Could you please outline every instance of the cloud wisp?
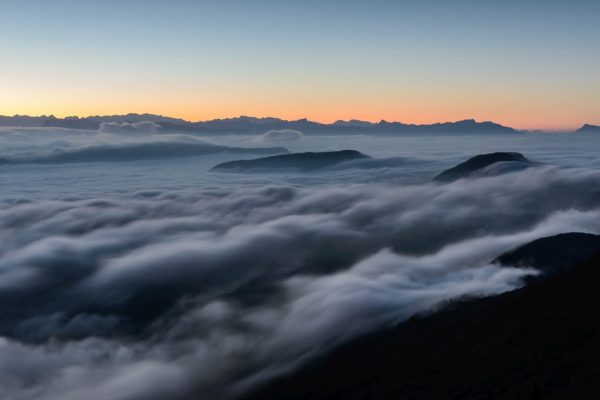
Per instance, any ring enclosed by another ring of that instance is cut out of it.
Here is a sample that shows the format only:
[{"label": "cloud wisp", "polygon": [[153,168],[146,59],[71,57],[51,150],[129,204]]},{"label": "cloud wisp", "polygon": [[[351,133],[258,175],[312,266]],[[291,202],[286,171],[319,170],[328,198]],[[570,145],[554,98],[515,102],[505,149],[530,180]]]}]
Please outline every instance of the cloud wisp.
[{"label": "cloud wisp", "polygon": [[127,122],[102,122],[99,127],[98,131],[101,133],[116,134],[152,134],[157,132],[162,126],[152,121],[140,121],[131,123]]},{"label": "cloud wisp", "polygon": [[270,130],[266,132],[262,135],[258,136],[255,140],[259,142],[273,142],[277,143],[281,142],[298,141],[304,139],[303,133],[297,130],[289,129],[282,129],[280,130]]}]

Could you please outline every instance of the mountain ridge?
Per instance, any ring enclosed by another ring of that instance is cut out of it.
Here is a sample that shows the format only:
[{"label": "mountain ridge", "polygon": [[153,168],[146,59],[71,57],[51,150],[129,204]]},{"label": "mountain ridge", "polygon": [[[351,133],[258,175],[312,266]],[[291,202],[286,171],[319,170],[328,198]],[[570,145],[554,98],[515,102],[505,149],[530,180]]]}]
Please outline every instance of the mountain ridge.
[{"label": "mountain ridge", "polygon": [[246,116],[192,122],[183,119],[154,114],[146,114],[131,113],[120,115],[96,115],[84,117],[70,116],[62,118],[58,118],[53,115],[31,116],[24,115],[0,116],[0,126],[9,127],[47,127],[81,129],[98,130],[103,123],[116,123],[123,124],[139,122],[153,122],[159,125],[164,131],[173,132],[216,133],[235,133],[258,134],[271,130],[294,129],[308,134],[315,133],[352,133],[356,134],[369,133],[507,133],[518,133],[518,130],[490,121],[479,122],[473,119],[467,119],[451,122],[441,122],[430,124],[407,124],[399,122],[389,122],[385,120],[374,122],[355,120],[339,120],[329,124],[309,120],[305,118],[294,120],[288,120],[272,117],[261,118]]},{"label": "mountain ridge", "polygon": [[584,124],[583,126],[574,132],[572,133],[600,133],[600,126],[596,125],[588,124]]}]

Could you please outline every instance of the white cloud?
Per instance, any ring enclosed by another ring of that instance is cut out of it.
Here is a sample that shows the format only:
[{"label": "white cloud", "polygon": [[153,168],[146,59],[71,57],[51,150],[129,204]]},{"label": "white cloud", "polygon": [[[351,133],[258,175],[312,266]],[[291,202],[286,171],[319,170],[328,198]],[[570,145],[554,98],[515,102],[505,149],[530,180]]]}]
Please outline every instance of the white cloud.
[{"label": "white cloud", "polygon": [[157,132],[161,127],[160,125],[151,121],[141,121],[132,123],[124,122],[120,123],[116,122],[103,122],[100,124],[99,131],[100,133],[117,134],[153,134]]},{"label": "white cloud", "polygon": [[304,139],[304,135],[300,131],[289,129],[284,129],[280,130],[270,130],[260,136],[256,138],[256,141],[265,142],[283,142],[296,141]]}]

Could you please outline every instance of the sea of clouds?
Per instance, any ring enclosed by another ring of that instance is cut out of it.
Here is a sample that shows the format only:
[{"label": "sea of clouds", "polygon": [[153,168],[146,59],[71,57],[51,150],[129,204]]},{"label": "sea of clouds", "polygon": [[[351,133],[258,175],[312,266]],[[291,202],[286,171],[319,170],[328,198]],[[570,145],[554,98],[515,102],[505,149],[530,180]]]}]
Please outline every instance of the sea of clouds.
[{"label": "sea of clouds", "polygon": [[[294,150],[354,148],[376,156],[374,163],[307,174],[264,174],[259,176],[208,172],[219,161],[240,158],[229,151],[154,159],[81,160],[51,165],[24,162],[0,166],[0,182],[6,188],[0,202],[0,391],[6,400],[72,400],[86,398],[113,400],[192,399],[233,399],[273,376],[287,372],[343,342],[374,330],[389,326],[463,296],[484,296],[518,288],[523,277],[536,271],[501,267],[490,262],[502,253],[536,238],[569,231],[600,233],[600,174],[594,154],[599,143],[580,141],[564,148],[517,139],[481,138],[480,150],[529,150],[543,165],[512,173],[440,184],[430,182],[435,173],[476,148],[472,136],[468,142],[456,137],[453,149],[430,138],[392,141],[363,138],[297,138]],[[112,126],[93,131],[4,129],[0,134],[3,158],[34,157],[93,146],[158,145],[195,141],[217,146],[252,144],[255,138],[226,138],[218,142],[187,135],[162,135],[154,127]]]}]

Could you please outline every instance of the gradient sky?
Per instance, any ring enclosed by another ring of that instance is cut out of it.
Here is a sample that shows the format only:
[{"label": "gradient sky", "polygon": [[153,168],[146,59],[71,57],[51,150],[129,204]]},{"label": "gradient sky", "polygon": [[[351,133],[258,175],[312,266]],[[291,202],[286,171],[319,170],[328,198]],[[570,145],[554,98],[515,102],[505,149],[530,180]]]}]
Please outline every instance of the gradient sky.
[{"label": "gradient sky", "polygon": [[149,112],[197,120],[244,115],[306,118],[326,122],[338,119],[395,120],[410,123],[424,123],[471,118],[494,121],[522,129],[572,129],[584,123],[600,123],[600,0],[541,1],[407,0],[302,0],[194,0],[0,0],[0,114],[54,114],[58,116]]}]

